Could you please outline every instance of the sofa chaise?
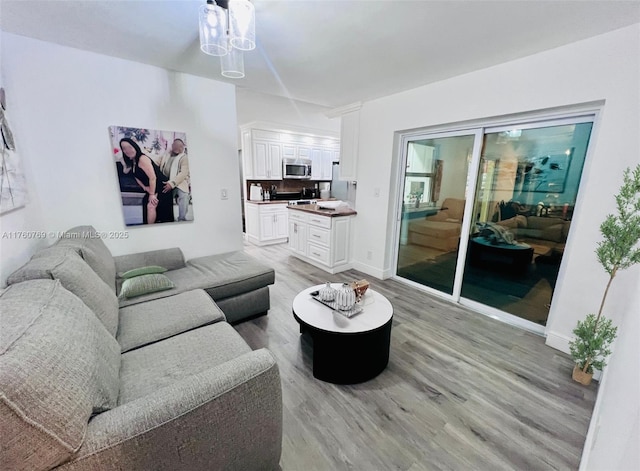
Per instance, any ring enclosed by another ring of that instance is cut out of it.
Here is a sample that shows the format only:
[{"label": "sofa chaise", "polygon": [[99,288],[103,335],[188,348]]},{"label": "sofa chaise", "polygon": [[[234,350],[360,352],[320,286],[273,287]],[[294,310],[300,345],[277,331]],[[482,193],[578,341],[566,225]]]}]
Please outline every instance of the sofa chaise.
[{"label": "sofa chaise", "polygon": [[[216,296],[240,320],[244,305],[252,315],[268,306],[268,297],[251,310],[252,299],[261,299],[265,294],[254,294],[269,277],[259,263],[241,254],[209,257],[185,262],[177,249],[113,258],[92,227],[72,229],[53,246],[37,252],[28,263],[8,277],[8,286],[0,294],[0,469],[129,470],[279,469],[282,433],[282,398],[278,366],[268,349],[252,350],[226,320],[226,313],[217,305]],[[135,298],[118,301],[117,272],[150,264],[163,262],[177,288]]]},{"label": "sofa chaise", "polygon": [[465,203],[465,199],[447,198],[443,201],[441,210],[436,214],[422,219],[409,221],[408,230],[408,242],[411,244],[424,246],[434,248],[446,252],[457,250],[459,243]]}]

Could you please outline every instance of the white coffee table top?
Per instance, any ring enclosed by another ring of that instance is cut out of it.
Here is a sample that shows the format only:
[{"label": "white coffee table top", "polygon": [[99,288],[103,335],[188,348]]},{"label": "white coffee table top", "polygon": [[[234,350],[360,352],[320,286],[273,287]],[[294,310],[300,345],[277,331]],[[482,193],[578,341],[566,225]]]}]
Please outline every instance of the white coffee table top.
[{"label": "white coffee table top", "polygon": [[[393,308],[390,302],[381,294],[369,288],[360,302],[364,311],[348,319],[330,308],[312,298],[310,293],[324,287],[324,284],[311,287],[301,292],[293,300],[293,312],[301,321],[312,327],[331,332],[342,333],[358,333],[373,330],[383,326],[392,318]],[[336,283],[331,286],[337,289],[342,283]]]}]

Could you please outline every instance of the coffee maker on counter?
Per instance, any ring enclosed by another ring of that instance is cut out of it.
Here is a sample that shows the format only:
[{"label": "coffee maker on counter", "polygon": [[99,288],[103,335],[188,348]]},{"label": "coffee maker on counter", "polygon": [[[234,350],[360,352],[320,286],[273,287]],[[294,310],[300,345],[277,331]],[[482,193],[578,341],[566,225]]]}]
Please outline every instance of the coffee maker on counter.
[{"label": "coffee maker on counter", "polygon": [[319,189],[317,188],[303,188],[301,192],[301,197],[304,199],[315,199],[319,198]]}]

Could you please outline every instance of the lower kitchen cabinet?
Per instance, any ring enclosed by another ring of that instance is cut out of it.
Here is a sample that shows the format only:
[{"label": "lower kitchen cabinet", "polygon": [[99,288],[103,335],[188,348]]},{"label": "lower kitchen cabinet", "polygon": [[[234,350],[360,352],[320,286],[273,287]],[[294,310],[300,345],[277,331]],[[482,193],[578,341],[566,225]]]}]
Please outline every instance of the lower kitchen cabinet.
[{"label": "lower kitchen cabinet", "polygon": [[247,202],[245,210],[246,226],[246,232],[248,241],[256,245],[269,245],[287,242],[289,233],[287,203],[277,203],[263,204]]},{"label": "lower kitchen cabinet", "polygon": [[288,222],[289,226],[289,248],[294,256],[304,261],[333,274],[346,270],[350,268],[350,230],[352,216],[342,216],[332,217],[305,212],[289,208]]}]

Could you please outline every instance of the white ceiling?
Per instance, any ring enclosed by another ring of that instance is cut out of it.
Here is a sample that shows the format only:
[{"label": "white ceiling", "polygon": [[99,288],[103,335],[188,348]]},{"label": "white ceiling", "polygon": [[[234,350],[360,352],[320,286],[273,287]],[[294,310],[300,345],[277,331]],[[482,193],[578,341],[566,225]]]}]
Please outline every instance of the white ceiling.
[{"label": "white ceiling", "polygon": [[285,1],[253,0],[256,10],[258,47],[245,55],[246,78],[238,80],[225,79],[220,74],[218,59],[199,52],[198,9],[206,0],[161,1],[105,0],[0,0],[0,25],[4,31],[228,82],[257,91],[331,107],[372,99],[494,65],[640,22],[640,0],[624,1],[560,0],[460,1],[291,0]]}]

